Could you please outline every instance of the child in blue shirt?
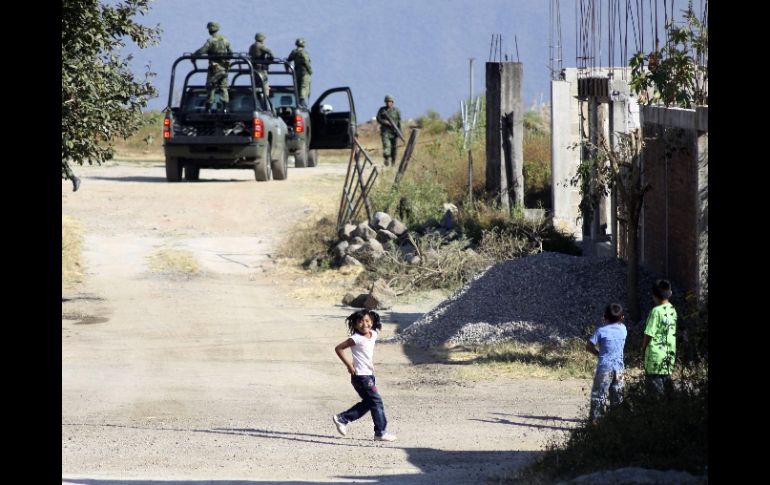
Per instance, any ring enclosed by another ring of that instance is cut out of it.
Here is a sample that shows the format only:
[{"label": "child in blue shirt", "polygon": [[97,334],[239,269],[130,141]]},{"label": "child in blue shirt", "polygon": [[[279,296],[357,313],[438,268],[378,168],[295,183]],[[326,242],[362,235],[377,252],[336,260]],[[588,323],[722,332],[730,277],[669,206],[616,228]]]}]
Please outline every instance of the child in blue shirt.
[{"label": "child in blue shirt", "polygon": [[627,330],[623,322],[624,314],[622,306],[616,303],[611,303],[605,307],[603,319],[604,324],[598,328],[588,340],[586,346],[586,350],[598,356],[598,361],[591,393],[590,418],[594,425],[604,411],[606,397],[609,392],[610,405],[614,406],[622,402],[622,393],[624,385],[624,347],[627,334]]}]

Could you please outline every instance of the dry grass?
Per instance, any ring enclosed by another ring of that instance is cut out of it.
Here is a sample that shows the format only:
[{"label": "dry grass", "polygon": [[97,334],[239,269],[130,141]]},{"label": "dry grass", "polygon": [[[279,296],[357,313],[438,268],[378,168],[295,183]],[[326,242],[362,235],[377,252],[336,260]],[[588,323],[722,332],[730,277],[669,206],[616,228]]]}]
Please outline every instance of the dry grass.
[{"label": "dry grass", "polygon": [[471,347],[464,347],[445,350],[445,358],[452,362],[461,362],[470,364],[459,368],[458,376],[464,379],[476,381],[503,378],[530,378],[559,379],[572,378],[589,379],[593,377],[597,359],[585,350],[585,341],[581,339],[572,339],[563,345],[543,344],[526,344],[513,341],[500,344]]},{"label": "dry grass", "polygon": [[132,136],[125,140],[119,139],[114,141],[113,145],[115,153],[114,158],[122,160],[164,160],[162,130],[163,113],[157,111],[151,111],[143,114],[145,124]]},{"label": "dry grass", "polygon": [[293,258],[301,262],[310,257],[317,256],[326,256],[329,249],[329,241],[333,241],[336,237],[336,223],[332,220],[331,216],[325,216],[318,218],[313,217],[300,222],[292,227],[289,231],[285,239],[280,245],[277,252],[280,257]]},{"label": "dry grass", "polygon": [[192,253],[186,250],[168,248],[164,248],[151,255],[147,256],[148,267],[151,272],[166,274],[189,276],[198,275],[201,271],[200,266]]},{"label": "dry grass", "polygon": [[279,277],[279,281],[285,281],[288,287],[286,293],[289,298],[300,300],[312,300],[325,302],[331,305],[340,303],[345,293],[355,286],[355,280],[359,273],[363,271],[363,268],[348,266],[338,270],[323,270],[310,272],[301,268],[301,260],[293,258],[283,258],[278,260],[276,265],[271,271]]},{"label": "dry grass", "polygon": [[75,219],[69,216],[63,216],[62,221],[62,288],[71,288],[81,283],[83,279],[83,268],[81,259],[82,243],[82,228],[79,222]]}]

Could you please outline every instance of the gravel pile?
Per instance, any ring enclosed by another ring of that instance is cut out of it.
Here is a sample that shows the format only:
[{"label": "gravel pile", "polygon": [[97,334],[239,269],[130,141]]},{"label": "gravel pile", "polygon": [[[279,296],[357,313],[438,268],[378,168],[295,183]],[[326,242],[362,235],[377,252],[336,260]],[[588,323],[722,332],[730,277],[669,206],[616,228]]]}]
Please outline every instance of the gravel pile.
[{"label": "gravel pile", "polygon": [[[618,302],[625,306],[626,296],[625,284],[626,263],[616,259],[580,257],[557,253],[545,252],[537,255],[497,263],[478,275],[469,283],[400,333],[383,341],[410,343],[423,348],[440,345],[488,344],[514,340],[524,343],[562,343],[571,337],[587,337],[587,327],[600,323],[604,307],[611,302]],[[639,283],[641,308],[643,319],[652,306],[651,289],[655,279],[642,271]],[[627,318],[626,323],[630,331],[640,331],[641,324],[632,322]]]}]

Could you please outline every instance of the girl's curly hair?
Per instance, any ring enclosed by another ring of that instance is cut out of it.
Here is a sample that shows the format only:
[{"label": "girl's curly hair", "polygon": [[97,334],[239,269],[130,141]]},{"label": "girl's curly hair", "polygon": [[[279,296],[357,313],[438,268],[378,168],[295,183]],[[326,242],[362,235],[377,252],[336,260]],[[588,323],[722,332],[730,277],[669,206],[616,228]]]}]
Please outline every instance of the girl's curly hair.
[{"label": "girl's curly hair", "polygon": [[348,327],[349,334],[352,335],[356,332],[355,325],[367,315],[369,315],[372,321],[372,329],[376,331],[380,330],[382,326],[379,314],[375,311],[366,309],[362,309],[353,313],[346,318],[346,323]]}]

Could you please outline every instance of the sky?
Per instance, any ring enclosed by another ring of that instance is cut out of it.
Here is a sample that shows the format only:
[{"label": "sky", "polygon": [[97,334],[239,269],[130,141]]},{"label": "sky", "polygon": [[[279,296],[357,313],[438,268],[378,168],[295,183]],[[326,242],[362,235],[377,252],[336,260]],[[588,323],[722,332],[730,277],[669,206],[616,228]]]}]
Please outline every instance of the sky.
[{"label": "sky", "polygon": [[[298,0],[286,1],[264,0],[156,0],[147,15],[136,17],[139,23],[149,26],[159,25],[162,29],[160,44],[141,50],[129,42],[122,53],[134,55],[131,65],[136,73],[142,72],[147,64],[157,75],[152,80],[161,95],[149,102],[149,109],[164,109],[168,98],[170,71],[173,61],[184,52],[191,52],[203,45],[208,36],[205,23],[216,20],[221,26],[220,33],[228,38],[234,51],[246,52],[258,31],[267,34],[266,43],[278,58],[288,56],[297,37],[304,37],[313,67],[311,94],[312,101],[326,89],[339,86],[349,86],[353,92],[358,119],[373,118],[387,93],[393,95],[404,118],[414,118],[434,109],[445,119],[459,110],[459,102],[468,97],[470,87],[469,58],[474,57],[474,96],[484,91],[485,63],[489,60],[490,46],[493,34],[502,34],[502,53],[516,61],[516,41],[524,72],[523,93],[525,106],[549,99],[549,0]],[[574,65],[574,35],[563,35],[565,58],[571,50]],[[572,5],[562,11],[563,29],[574,30],[574,21],[565,22],[565,17],[574,13]]]},{"label": "sky", "polygon": [[[158,75],[152,80],[161,95],[149,102],[149,109],[163,109],[167,103],[171,65],[178,56],[201,47],[207,38],[206,22],[215,21],[221,25],[220,33],[228,38],[234,51],[247,52],[257,32],[266,33],[266,43],[278,58],[289,56],[297,37],[304,37],[312,62],[311,103],[326,89],[348,85],[352,91],[359,121],[373,117],[387,94],[393,95],[404,118],[414,118],[434,109],[444,119],[459,111],[459,101],[468,98],[470,87],[469,57],[475,58],[473,72],[474,97],[485,90],[485,64],[490,58],[492,35],[502,34],[502,52],[509,60],[523,62],[523,101],[526,108],[550,99],[549,38],[551,23],[549,17],[550,0],[167,0],[156,0],[147,15],[136,17],[139,23],[149,26],[159,25],[162,30],[160,44],[141,50],[129,42],[122,53],[134,55],[131,65],[136,73],[142,73],[147,65]],[[563,67],[576,67],[576,1],[564,0],[561,5]],[[682,1],[676,10],[686,7]]]}]

